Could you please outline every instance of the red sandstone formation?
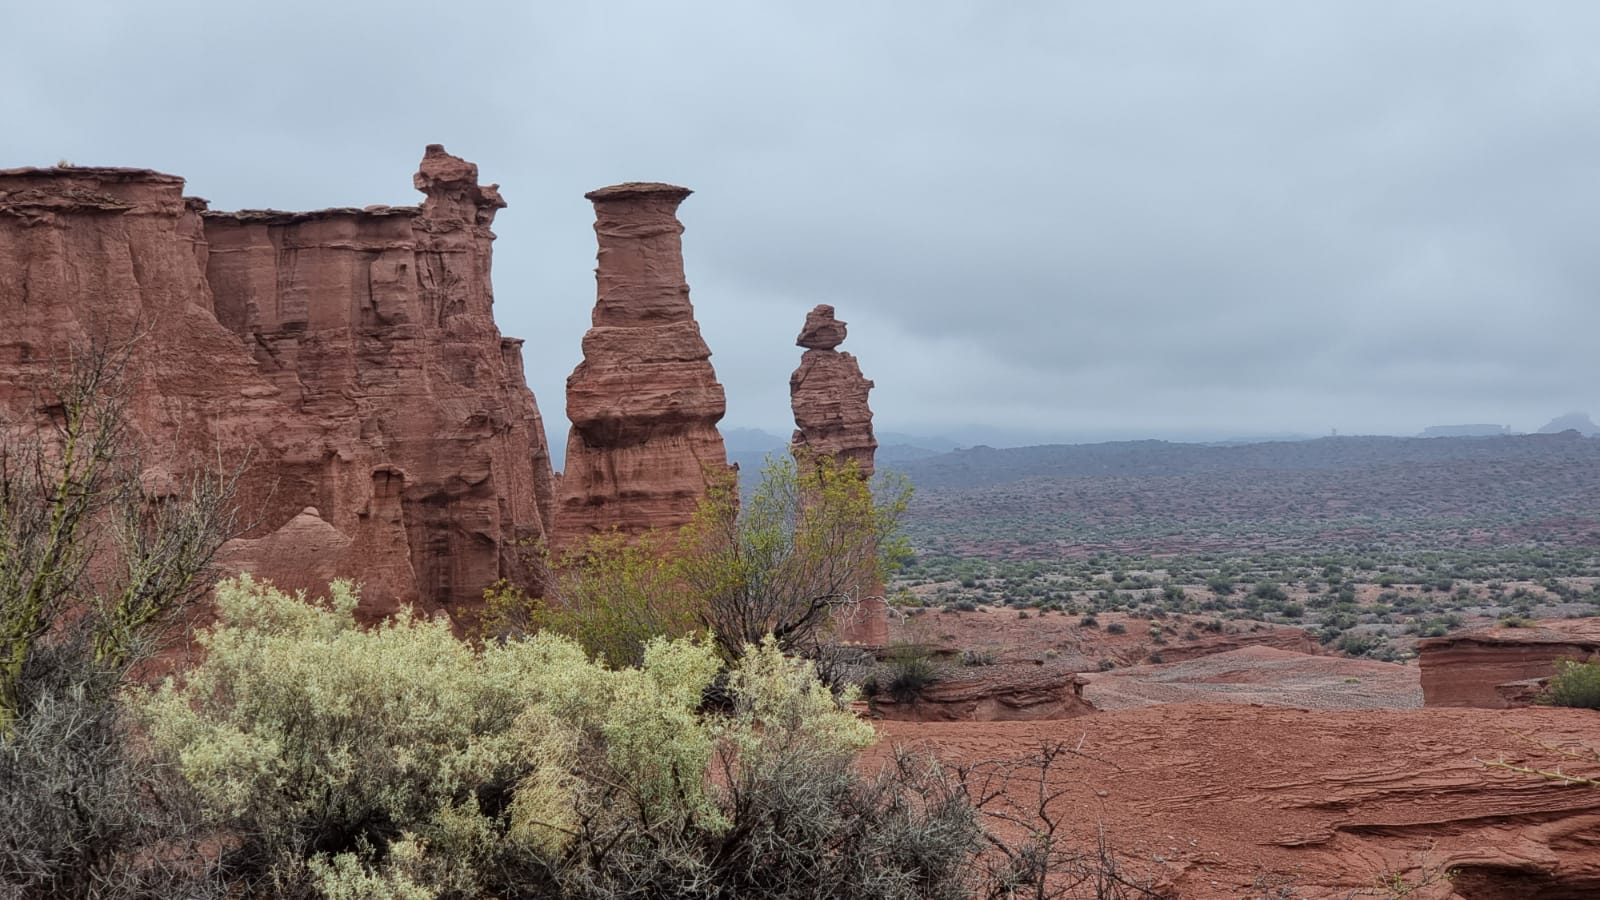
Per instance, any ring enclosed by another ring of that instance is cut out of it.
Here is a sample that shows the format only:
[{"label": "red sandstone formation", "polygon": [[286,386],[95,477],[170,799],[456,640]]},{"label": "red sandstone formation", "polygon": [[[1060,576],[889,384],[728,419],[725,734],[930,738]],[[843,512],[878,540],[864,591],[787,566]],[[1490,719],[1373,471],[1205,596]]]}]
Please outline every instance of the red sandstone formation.
[{"label": "red sandstone formation", "polygon": [[1521,628],[1494,627],[1426,639],[1417,644],[1425,705],[1492,708],[1527,705],[1538,692],[1538,682],[1555,673],[1557,662],[1563,659],[1585,660],[1600,654],[1600,625],[1591,620],[1556,620],[1537,623],[1535,627]]},{"label": "red sandstone formation", "polygon": [[583,340],[583,360],[567,380],[567,413],[572,422],[561,488],[556,545],[571,548],[588,537],[615,528],[629,535],[686,525],[713,482],[729,471],[724,444],[716,426],[725,411],[725,398],[694,315],[683,270],[681,240],[683,227],[674,213],[690,190],[665,184],[628,182],[587,193],[596,210],[598,296],[590,328]]},{"label": "red sandstone formation", "polygon": [[797,427],[791,444],[797,455],[808,453],[830,456],[841,462],[855,462],[866,477],[874,473],[874,455],[878,445],[874,436],[868,394],[875,384],[863,376],[853,355],[835,349],[846,337],[846,323],[835,319],[833,306],[822,304],[810,311],[796,344],[806,349],[799,367],[791,376],[791,402]]},{"label": "red sandstone formation", "polygon": [[[1484,764],[1504,762],[1524,768],[1600,777],[1594,712],[1574,709],[1403,709],[1313,710],[1185,703],[1096,713],[1062,722],[879,722],[882,741],[863,765],[872,772],[897,743],[932,753],[949,765],[979,765],[980,771],[1039,752],[1042,744],[1064,744],[1070,750],[1048,774],[1044,795],[1064,826],[1054,839],[1092,851],[1101,836],[1119,855],[1125,876],[1152,879],[1167,895],[1192,900],[1252,897],[1338,898],[1400,895],[1427,900],[1501,900],[1505,898],[1589,898],[1600,896],[1600,791]],[[1010,783],[1011,811],[1035,809],[1042,795],[1036,770],[1023,770]],[[1024,825],[990,822],[1018,837]]]},{"label": "red sandstone formation", "polygon": [[1093,713],[1097,709],[1082,697],[1086,679],[1068,670],[1023,664],[961,669],[925,688],[915,700],[900,702],[888,695],[874,696],[869,707],[871,716],[888,720],[930,722],[969,721],[1019,721],[1063,719]]},{"label": "red sandstone formation", "polygon": [[[868,395],[874,384],[863,376],[853,355],[835,349],[846,338],[846,323],[835,318],[833,307],[822,303],[809,312],[796,344],[806,349],[799,368],[791,375],[791,402],[797,427],[790,448],[802,465],[808,457],[829,457],[843,464],[854,463],[865,478],[874,473],[874,454],[878,445],[874,436]],[[858,586],[856,606],[838,613],[835,624],[842,640],[873,646],[886,646],[888,623],[881,582]]]},{"label": "red sandstone formation", "polygon": [[548,534],[553,503],[548,455],[537,408],[522,375],[518,341],[502,338],[493,322],[489,275],[492,215],[504,205],[494,186],[478,186],[475,166],[430,145],[414,183],[427,197],[422,207],[207,213],[205,201],[182,196],[183,179],[146,170],[95,168],[20,169],[0,175],[0,409],[27,414],[36,389],[70,345],[93,339],[132,346],[131,417],[149,484],[164,483],[221,458],[250,460],[240,499],[253,532],[224,549],[224,562],[314,590],[333,572],[365,577],[364,608],[376,617],[407,601],[468,613],[496,578],[517,574],[517,542]]}]

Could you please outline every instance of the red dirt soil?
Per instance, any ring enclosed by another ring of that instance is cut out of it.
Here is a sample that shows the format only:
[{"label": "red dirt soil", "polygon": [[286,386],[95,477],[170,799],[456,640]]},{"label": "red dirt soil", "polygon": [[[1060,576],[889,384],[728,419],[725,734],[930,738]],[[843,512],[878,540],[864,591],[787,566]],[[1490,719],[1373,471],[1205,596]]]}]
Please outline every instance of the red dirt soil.
[{"label": "red dirt soil", "polygon": [[1264,646],[1247,646],[1240,649],[1206,655],[1174,663],[1141,666],[1083,675],[1089,682],[1082,695],[1100,711],[1185,702],[1222,702],[1319,709],[1413,708],[1423,706],[1418,667],[1333,656],[1315,656]]},{"label": "red dirt soil", "polygon": [[[1097,713],[1061,721],[950,723],[878,722],[880,755],[897,745],[927,749],[949,765],[1020,758],[1053,741],[1076,747],[1080,753],[1052,771],[1048,781],[1064,790],[1058,806],[1072,811],[1073,837],[1088,848],[1101,826],[1128,871],[1155,879],[1172,897],[1397,897],[1424,898],[1600,897],[1600,788],[1568,785],[1485,765],[1484,760],[1600,778],[1600,713],[1563,709],[1426,709],[1310,710],[1217,704],[1170,704]],[[1017,782],[1011,794],[1023,798],[1029,785]]]}]

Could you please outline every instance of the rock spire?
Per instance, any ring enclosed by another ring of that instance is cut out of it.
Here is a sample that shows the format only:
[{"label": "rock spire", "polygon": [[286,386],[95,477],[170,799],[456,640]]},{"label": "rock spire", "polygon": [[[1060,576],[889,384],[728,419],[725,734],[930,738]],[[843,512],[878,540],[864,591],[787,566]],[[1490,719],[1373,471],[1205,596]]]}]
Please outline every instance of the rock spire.
[{"label": "rock spire", "polygon": [[863,376],[856,360],[850,353],[834,349],[845,340],[847,323],[836,319],[833,306],[824,304],[816,306],[808,315],[796,345],[806,349],[799,368],[790,376],[791,402],[797,427],[791,443],[799,456],[803,451],[832,457],[842,462],[854,461],[866,477],[874,473],[874,457],[878,444],[874,436],[868,394],[875,384]]},{"label": "rock spire", "polygon": [[685,188],[656,183],[626,183],[594,190],[585,196],[595,205],[597,245],[597,298],[590,329],[583,339],[583,360],[567,380],[567,414],[572,423],[560,489],[556,545],[571,549],[591,535],[615,528],[630,535],[687,524],[712,482],[729,471],[724,444],[716,426],[725,413],[725,397],[694,315],[683,270],[679,205],[691,192]]},{"label": "rock spire", "polygon": [[[833,306],[822,304],[810,311],[796,343],[804,349],[799,368],[790,376],[791,402],[797,427],[790,446],[801,466],[811,457],[827,456],[841,463],[854,463],[864,478],[873,475],[876,446],[868,395],[874,384],[864,377],[854,356],[836,349],[846,338],[846,322],[836,319]],[[881,582],[857,585],[858,605],[836,617],[836,625],[842,640],[874,646],[887,644],[887,614]]]}]

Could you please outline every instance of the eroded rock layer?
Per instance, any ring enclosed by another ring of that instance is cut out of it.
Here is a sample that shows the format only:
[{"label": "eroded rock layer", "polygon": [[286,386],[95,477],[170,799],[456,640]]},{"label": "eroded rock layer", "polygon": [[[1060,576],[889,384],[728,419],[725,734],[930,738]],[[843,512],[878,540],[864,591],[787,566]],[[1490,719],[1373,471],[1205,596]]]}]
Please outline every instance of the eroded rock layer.
[{"label": "eroded rock layer", "polygon": [[1561,659],[1586,660],[1600,655],[1600,626],[1589,620],[1553,620],[1522,628],[1494,627],[1426,639],[1418,643],[1418,659],[1425,706],[1500,708],[1529,704],[1540,688],[1538,682],[1554,674]]},{"label": "eroded rock layer", "polygon": [[973,721],[978,722],[1047,720],[1072,718],[1097,712],[1095,707],[1082,697],[1086,679],[1073,672],[1024,664],[950,670],[952,674],[923,689],[914,699],[901,700],[889,694],[873,697],[868,710],[873,717],[889,720],[931,722]]},{"label": "eroded rock layer", "polygon": [[615,528],[629,535],[687,524],[711,483],[729,472],[725,448],[716,426],[725,413],[725,398],[694,315],[683,270],[680,223],[675,212],[690,190],[665,184],[628,183],[595,190],[585,196],[594,203],[598,243],[597,298],[590,329],[583,338],[583,360],[567,380],[567,412],[572,424],[560,487],[557,545],[573,548],[588,536]]},{"label": "eroded rock layer", "polygon": [[0,407],[26,414],[37,390],[73,346],[93,340],[131,347],[130,415],[148,484],[179,484],[184,474],[221,459],[249,461],[239,498],[252,531],[225,549],[223,561],[311,590],[329,573],[364,576],[364,611],[377,617],[406,601],[470,614],[488,584],[517,572],[517,542],[549,532],[554,490],[537,406],[522,375],[519,342],[501,337],[493,322],[489,272],[493,212],[504,205],[495,188],[477,185],[476,167],[430,145],[414,183],[427,196],[423,206],[327,210],[309,213],[207,211],[205,201],[183,197],[183,179],[144,170],[92,168],[22,169],[0,174]]},{"label": "eroded rock layer", "polygon": [[[796,344],[805,349],[798,369],[791,375],[791,403],[797,427],[790,446],[801,466],[810,458],[829,457],[842,464],[854,464],[864,478],[874,474],[874,456],[878,445],[874,435],[868,397],[874,383],[864,377],[853,355],[835,349],[847,338],[846,322],[836,319],[834,307],[821,303],[808,314]],[[881,582],[858,585],[855,605],[836,614],[835,625],[843,641],[874,646],[887,645],[887,613]]]}]

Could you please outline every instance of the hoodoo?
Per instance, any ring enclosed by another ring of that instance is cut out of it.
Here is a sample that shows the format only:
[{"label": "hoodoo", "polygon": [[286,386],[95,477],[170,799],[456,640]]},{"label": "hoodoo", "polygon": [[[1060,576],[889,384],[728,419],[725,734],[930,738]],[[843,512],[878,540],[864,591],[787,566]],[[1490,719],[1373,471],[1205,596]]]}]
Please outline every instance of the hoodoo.
[{"label": "hoodoo", "polygon": [[362,577],[364,613],[375,618],[413,600],[428,608],[470,613],[497,577],[518,577],[518,543],[549,533],[554,499],[547,447],[535,399],[524,382],[518,341],[501,337],[493,320],[489,271],[493,213],[506,205],[494,186],[479,186],[475,165],[430,145],[413,182],[427,197],[422,207],[376,207],[295,213],[273,211],[211,212],[204,200],[183,197],[183,179],[144,170],[70,167],[0,171],[0,411],[13,417],[36,415],[32,400],[70,349],[90,343],[130,348],[129,416],[148,485],[170,484],[219,458],[249,461],[239,498],[252,532],[224,548],[223,561],[290,586],[318,590],[328,574]]},{"label": "hoodoo", "polygon": [[[854,356],[836,349],[846,338],[846,323],[835,318],[834,307],[822,303],[809,312],[796,344],[805,349],[798,369],[791,375],[791,402],[796,425],[791,447],[801,465],[810,457],[825,456],[844,464],[854,463],[864,478],[874,473],[874,456],[878,445],[874,436],[868,394],[875,384],[864,377]],[[887,643],[887,615],[881,583],[857,585],[858,603],[853,609],[843,613],[836,619],[842,640],[881,647]]]},{"label": "hoodoo", "polygon": [[856,360],[850,353],[836,350],[846,337],[846,323],[836,319],[833,306],[822,304],[810,311],[796,344],[805,349],[800,366],[791,376],[791,402],[797,427],[791,440],[797,455],[806,452],[829,456],[841,462],[854,462],[865,477],[874,473],[874,457],[878,444],[874,436],[868,394],[875,384],[863,376]]},{"label": "hoodoo", "polygon": [[597,297],[590,328],[583,340],[583,360],[567,380],[567,413],[572,423],[560,489],[557,546],[574,547],[591,535],[615,528],[628,535],[687,524],[713,481],[729,471],[724,445],[716,426],[725,413],[725,397],[695,318],[684,274],[678,206],[690,193],[689,189],[658,183],[626,183],[596,190],[585,196],[594,203],[598,244]]}]

